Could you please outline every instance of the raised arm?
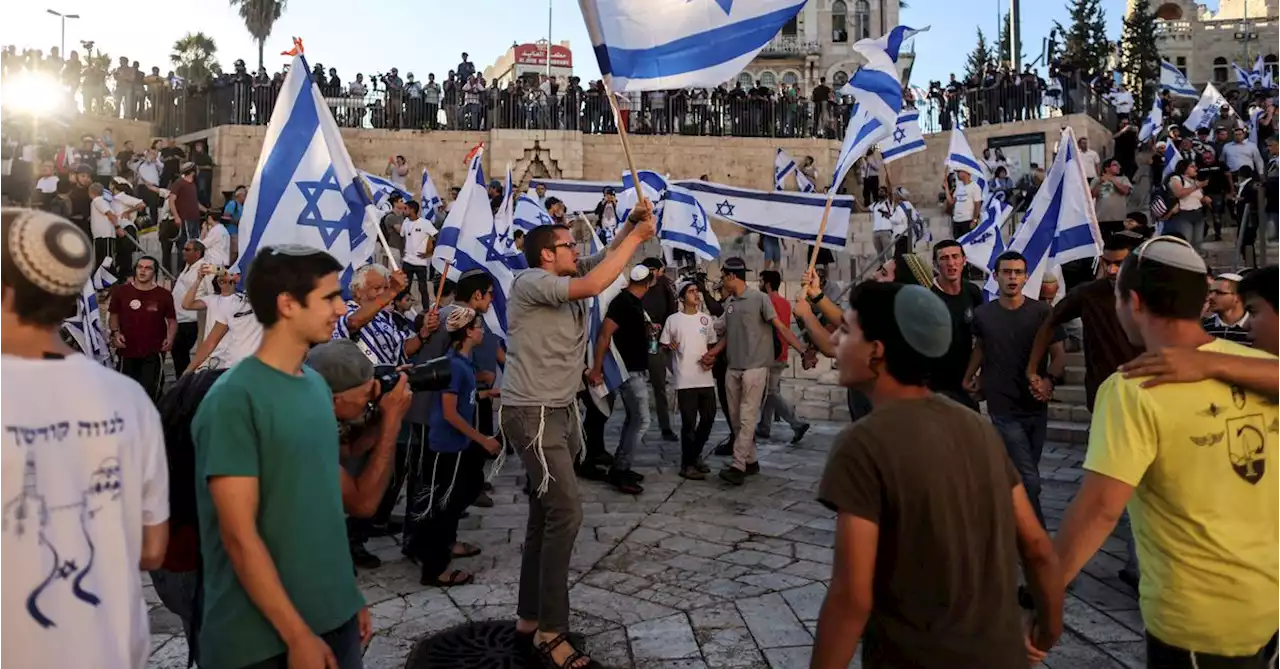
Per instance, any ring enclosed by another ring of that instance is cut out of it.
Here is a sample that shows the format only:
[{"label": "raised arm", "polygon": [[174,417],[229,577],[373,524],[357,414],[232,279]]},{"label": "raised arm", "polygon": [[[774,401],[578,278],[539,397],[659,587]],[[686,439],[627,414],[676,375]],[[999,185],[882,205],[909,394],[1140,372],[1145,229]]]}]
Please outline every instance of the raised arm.
[{"label": "raised arm", "polygon": [[597,296],[612,284],[622,272],[641,243],[650,239],[656,234],[656,223],[651,209],[645,209],[642,204],[633,210],[631,216],[636,216],[640,210],[641,222],[628,229],[624,229],[625,234],[620,234],[601,261],[583,277],[571,279],[568,286],[568,300],[577,300]]},{"label": "raised arm", "polygon": [[1141,384],[1144,388],[1168,383],[1187,383],[1212,378],[1249,389],[1274,399],[1280,397],[1280,368],[1273,359],[1240,356],[1189,349],[1167,348],[1146,352],[1119,368],[1126,378],[1141,377],[1150,377]]}]

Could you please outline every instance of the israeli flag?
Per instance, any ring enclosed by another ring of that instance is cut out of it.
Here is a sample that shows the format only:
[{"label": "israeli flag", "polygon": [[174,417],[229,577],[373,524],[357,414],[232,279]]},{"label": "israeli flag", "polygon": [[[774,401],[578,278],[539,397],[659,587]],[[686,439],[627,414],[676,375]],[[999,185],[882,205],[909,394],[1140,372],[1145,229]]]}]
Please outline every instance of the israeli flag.
[{"label": "israeli flag", "polygon": [[803,7],[805,0],[578,0],[602,75],[615,92],[660,90],[686,88],[713,88],[736,77]]},{"label": "israeli flag", "polygon": [[1003,193],[998,193],[987,200],[983,210],[982,220],[980,224],[957,240],[963,246],[967,262],[985,271],[993,271],[996,258],[1006,250],[1002,233],[1003,227],[1013,212],[1013,207],[1006,201]]},{"label": "israeli flag", "polygon": [[527,194],[522,194],[515,201],[513,224],[515,228],[528,232],[539,226],[553,224],[554,220],[543,206],[533,197]]},{"label": "israeli flag", "polygon": [[[1022,293],[1033,298],[1038,298],[1042,278],[1046,272],[1069,261],[1096,257],[1100,251],[1102,241],[1095,217],[1092,198],[1080,159],[1073,131],[1068,127],[1063,130],[1059,143],[1060,149],[1033,200],[1021,225],[1008,245],[1008,249],[1018,251],[1027,258],[1028,279]],[[998,288],[994,274],[988,280],[985,289],[990,294],[997,294]]]},{"label": "israeli flag", "polygon": [[1231,65],[1236,76],[1237,83],[1241,86],[1248,88],[1252,85],[1253,78],[1250,72],[1233,61]]},{"label": "israeli flag", "polygon": [[1161,179],[1161,185],[1166,184],[1169,178],[1174,172],[1176,165],[1182,158],[1174,140],[1171,138],[1167,141],[1164,156],[1164,164]]},{"label": "israeli flag", "polygon": [[1260,120],[1266,111],[1263,108],[1254,106],[1249,109],[1249,122],[1248,127],[1249,133],[1249,138],[1253,141],[1257,141]]},{"label": "israeli flag", "polygon": [[928,244],[932,244],[933,240],[932,234],[927,222],[918,212],[910,202],[904,199],[899,202],[898,208],[908,222],[908,227],[914,240],[922,241]]},{"label": "israeli flag", "polygon": [[950,144],[947,158],[944,165],[954,170],[967,172],[973,177],[973,181],[979,186],[985,200],[988,194],[988,183],[990,179],[985,163],[976,158],[963,132],[958,128],[953,128],[950,138]]},{"label": "israeli flag", "polygon": [[327,251],[345,267],[340,281],[345,288],[355,269],[369,262],[376,241],[378,214],[369,188],[352,162],[330,110],[312,78],[311,69],[302,54],[295,55],[279,94],[239,225],[239,268],[247,270],[261,247],[283,244],[300,244]]},{"label": "israeli flag", "polygon": [[439,209],[443,203],[438,191],[428,171],[424,168],[421,181],[419,202],[423,213],[421,217],[430,222],[435,223],[439,213]]},{"label": "israeli flag", "polygon": [[445,271],[445,262],[449,261],[448,278],[455,281],[465,272],[480,268],[493,278],[493,298],[491,308],[484,314],[486,326],[504,340],[507,329],[507,299],[514,276],[504,251],[504,244],[499,238],[486,189],[487,185],[481,164],[484,150],[479,150],[472,156],[467,178],[440,230],[432,258],[432,266],[439,272]]},{"label": "israeli flag", "polygon": [[[616,225],[610,227],[607,222],[602,223],[611,240],[617,229],[630,213],[633,208],[638,204],[639,200],[631,173],[627,171],[622,176],[621,190],[618,191],[616,211],[617,217]],[[668,183],[662,175],[649,170],[639,170],[639,176],[642,192],[655,208],[655,215],[660,215],[662,198],[668,188]]]},{"label": "israeli flag", "polygon": [[[785,191],[762,191],[693,180],[679,180],[670,184],[688,190],[707,213],[761,234],[813,244],[818,241],[817,234],[827,200],[827,195],[800,193]],[[843,249],[849,232],[849,221],[854,205],[854,197],[847,195],[837,195],[832,198],[832,206],[826,230],[821,240],[822,246],[833,249]]]},{"label": "israeli flag", "polygon": [[[595,343],[598,339],[603,325],[604,316],[611,302],[628,284],[627,277],[621,275],[599,295],[588,300],[588,345],[586,364],[588,370],[594,368]],[[616,342],[611,342],[610,349],[604,358],[603,371],[604,387],[607,393],[617,390],[629,376],[626,366],[616,348]],[[587,242],[586,256],[590,256],[600,252],[605,247],[593,229]],[[608,415],[608,405],[597,400],[596,406]]]},{"label": "israeli flag", "polygon": [[1191,85],[1184,74],[1173,65],[1167,61],[1161,60],[1161,75],[1160,86],[1162,90],[1168,90],[1174,95],[1185,97],[1196,97],[1197,93]]},{"label": "israeli flag", "polygon": [[903,43],[918,33],[928,31],[928,27],[917,30],[904,26],[896,26],[887,34],[875,39],[861,39],[853,45],[853,49],[867,61],[850,78],[848,83],[858,104],[865,108],[868,114],[887,128],[896,125],[903,103],[903,93],[897,63]]},{"label": "israeli flag", "polygon": [[718,258],[720,254],[719,242],[705,210],[690,191],[680,186],[671,186],[666,190],[658,235],[662,245],[692,252],[703,260],[712,261]]},{"label": "israeli flag", "polygon": [[385,178],[363,170],[358,170],[358,173],[366,179],[372,191],[375,204],[380,204],[393,193],[399,194],[404,200],[409,201],[414,199],[413,194],[407,190],[399,186]]},{"label": "israeli flag", "polygon": [[568,212],[592,212],[603,198],[603,190],[607,187],[613,188],[615,192],[622,187],[618,182],[561,180],[547,179],[537,179],[532,181],[531,188],[536,188],[539,184],[545,187],[547,197],[555,197],[563,202]]},{"label": "israeli flag", "polygon": [[1140,143],[1145,143],[1153,137],[1157,135],[1163,127],[1163,113],[1158,100],[1153,102],[1150,112],[1144,120],[1139,130],[1138,139]]},{"label": "israeli flag", "polygon": [[1270,68],[1266,68],[1261,76],[1260,83],[1262,88],[1269,91],[1276,89],[1272,72]]},{"label": "israeli flag", "polygon": [[1226,99],[1210,82],[1205,88],[1194,108],[1189,112],[1183,126],[1190,130],[1195,131],[1202,127],[1211,127],[1218,118],[1223,107],[1228,105]]},{"label": "israeli flag", "polygon": [[873,116],[870,110],[858,100],[853,106],[841,151],[837,159],[830,188],[833,192],[844,180],[848,172],[858,160],[865,156],[877,143],[891,136],[894,125],[893,121],[886,123]]},{"label": "israeli flag", "polygon": [[63,327],[83,354],[106,366],[111,366],[110,350],[102,328],[100,307],[97,297],[97,291],[107,289],[116,282],[114,275],[110,272],[111,258],[104,258],[102,264],[86,282],[77,301],[77,311],[75,315],[63,321]]},{"label": "israeli flag", "polygon": [[798,169],[795,172],[795,178],[799,192],[804,193],[812,193],[816,192],[816,186],[803,172]]},{"label": "israeli flag", "polygon": [[[494,216],[494,228],[496,235],[494,247],[499,252],[510,267],[511,263],[508,259],[519,254],[515,247],[514,233],[514,206],[511,165],[508,163],[505,177],[502,203]],[[524,265],[522,255],[518,264]]]},{"label": "israeli flag", "polygon": [[1261,53],[1256,59],[1254,64],[1250,73],[1250,85],[1255,88],[1263,86],[1264,78],[1267,71],[1265,65],[1265,61]]},{"label": "israeli flag", "polygon": [[775,180],[775,190],[785,190],[785,182],[787,177],[793,173],[798,174],[795,161],[782,149],[778,148],[775,154],[775,168],[774,172]]},{"label": "israeli flag", "polygon": [[909,108],[903,110],[899,115],[891,139],[883,149],[881,155],[884,162],[887,163],[927,149],[919,123],[919,111]]}]

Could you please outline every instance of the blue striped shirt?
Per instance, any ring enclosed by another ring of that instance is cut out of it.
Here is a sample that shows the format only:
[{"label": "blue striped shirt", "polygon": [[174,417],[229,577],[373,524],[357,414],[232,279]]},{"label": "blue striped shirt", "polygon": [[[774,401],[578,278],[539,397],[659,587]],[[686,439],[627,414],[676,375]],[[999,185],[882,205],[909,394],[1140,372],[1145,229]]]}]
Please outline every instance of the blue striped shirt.
[{"label": "blue striped shirt", "polygon": [[338,322],[333,333],[332,339],[350,339],[356,342],[359,347],[374,364],[397,365],[405,363],[404,344],[411,335],[397,326],[389,311],[383,309],[367,324],[361,328],[353,335],[349,325],[349,320],[361,307],[355,300],[349,300],[346,304],[348,311]]}]

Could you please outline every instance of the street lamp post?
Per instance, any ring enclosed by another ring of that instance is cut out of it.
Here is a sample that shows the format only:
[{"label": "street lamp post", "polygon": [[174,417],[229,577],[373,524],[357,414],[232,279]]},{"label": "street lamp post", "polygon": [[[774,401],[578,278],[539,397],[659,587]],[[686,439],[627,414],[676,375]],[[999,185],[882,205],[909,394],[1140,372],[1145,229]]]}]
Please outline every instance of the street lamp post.
[{"label": "street lamp post", "polygon": [[59,17],[61,26],[60,51],[60,57],[66,59],[65,42],[65,33],[66,21],[69,19],[76,19],[80,18],[78,14],[65,14],[51,9],[47,9],[47,13]]}]

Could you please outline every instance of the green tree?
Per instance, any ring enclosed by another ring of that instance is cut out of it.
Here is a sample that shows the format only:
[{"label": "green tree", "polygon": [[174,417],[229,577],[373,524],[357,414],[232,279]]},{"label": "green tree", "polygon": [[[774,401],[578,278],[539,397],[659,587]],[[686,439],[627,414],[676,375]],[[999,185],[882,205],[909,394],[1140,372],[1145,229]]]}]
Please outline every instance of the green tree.
[{"label": "green tree", "polygon": [[1148,110],[1156,94],[1160,72],[1160,55],[1158,49],[1156,35],[1156,18],[1148,0],[1136,0],[1129,15],[1124,19],[1122,36],[1119,44],[1120,56],[1120,69],[1124,73],[1126,81],[1135,97],[1136,108],[1142,113]]},{"label": "green tree", "polygon": [[981,76],[987,65],[993,61],[994,55],[980,26],[977,30],[977,42],[974,49],[969,55],[966,62],[965,78],[969,79],[975,76]]},{"label": "green tree", "polygon": [[201,82],[221,73],[221,69],[216,57],[217,48],[214,40],[202,32],[188,33],[173,44],[170,60],[176,75],[192,82]]},{"label": "green tree", "polygon": [[264,48],[266,39],[270,36],[275,22],[281,17],[286,5],[285,0],[230,0],[231,6],[236,7],[248,31],[258,44],[258,70],[264,68]]},{"label": "green tree", "polygon": [[1112,53],[1112,45],[1106,36],[1105,15],[1101,7],[1100,0],[1070,0],[1068,7],[1070,18],[1070,26],[1065,28],[1055,20],[1055,28],[1062,37],[1063,43],[1060,57],[1061,63],[1077,68],[1083,75],[1100,73],[1106,70],[1108,61]]}]

